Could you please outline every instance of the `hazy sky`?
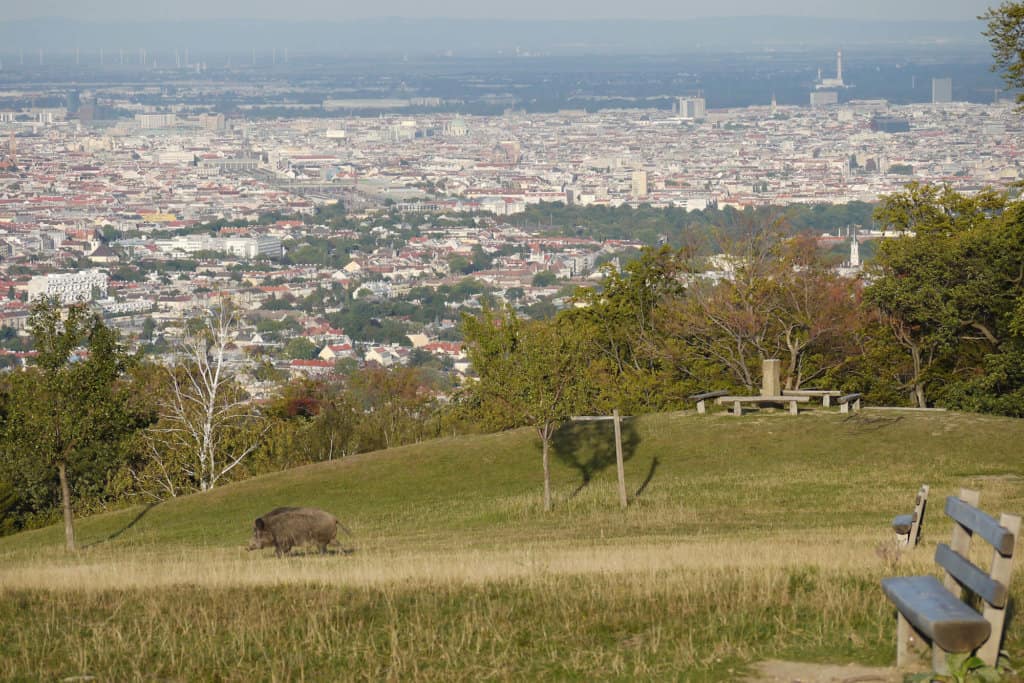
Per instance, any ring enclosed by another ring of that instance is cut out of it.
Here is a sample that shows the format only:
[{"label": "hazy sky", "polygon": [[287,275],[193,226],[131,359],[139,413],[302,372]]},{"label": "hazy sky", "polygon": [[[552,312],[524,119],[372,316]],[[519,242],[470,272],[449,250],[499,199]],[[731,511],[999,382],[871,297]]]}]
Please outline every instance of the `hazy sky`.
[{"label": "hazy sky", "polygon": [[26,2],[0,0],[0,14],[8,20],[48,17],[59,17],[94,21],[127,20],[133,21],[244,18],[250,19],[339,20],[389,16],[398,17],[458,17],[478,19],[620,19],[685,19],[697,17],[784,15],[906,20],[969,20],[998,4],[998,0],[648,0],[642,2],[624,2],[617,0],[390,0],[383,2],[345,0],[174,0],[166,2],[127,0],[34,0]]}]

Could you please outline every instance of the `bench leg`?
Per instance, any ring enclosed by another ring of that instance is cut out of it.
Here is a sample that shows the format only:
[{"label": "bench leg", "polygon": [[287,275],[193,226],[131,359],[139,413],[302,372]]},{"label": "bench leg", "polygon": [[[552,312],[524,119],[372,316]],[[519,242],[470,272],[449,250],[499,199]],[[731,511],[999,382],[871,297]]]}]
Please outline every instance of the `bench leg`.
[{"label": "bench leg", "polygon": [[831,404],[830,396],[827,394],[823,396],[823,400],[822,403],[824,408],[829,408]]},{"label": "bench leg", "polygon": [[702,415],[706,413],[706,406],[704,400],[699,400],[696,404],[697,413]]},{"label": "bench leg", "polygon": [[741,402],[735,401],[733,408],[733,414],[737,416],[742,415],[742,411]]},{"label": "bench leg", "polygon": [[840,412],[843,413],[849,413],[849,403],[844,403],[840,404]]},{"label": "bench leg", "polygon": [[907,666],[910,662],[910,639],[915,635],[914,630],[909,623],[901,613],[897,612],[897,631],[896,635],[897,641],[897,650],[896,654],[897,662],[897,667],[902,667]]},{"label": "bench leg", "polygon": [[947,655],[948,653],[934,643],[932,643],[932,668],[934,672],[944,675],[948,675],[949,671],[947,661]]},{"label": "bench leg", "polygon": [[901,613],[897,612],[897,668],[916,668],[920,666],[928,642]]},{"label": "bench leg", "polygon": [[789,401],[789,410],[790,414],[794,415],[798,415],[798,406],[796,401]]},{"label": "bench leg", "polygon": [[854,406],[854,410],[858,412],[861,410],[861,399],[858,398],[855,402]]}]

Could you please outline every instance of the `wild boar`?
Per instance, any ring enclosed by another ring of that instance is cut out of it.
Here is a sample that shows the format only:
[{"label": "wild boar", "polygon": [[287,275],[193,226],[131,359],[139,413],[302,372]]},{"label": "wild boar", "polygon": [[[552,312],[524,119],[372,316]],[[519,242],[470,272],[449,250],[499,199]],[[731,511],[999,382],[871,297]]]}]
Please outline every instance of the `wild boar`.
[{"label": "wild boar", "polygon": [[295,546],[310,544],[316,545],[322,553],[326,553],[328,544],[337,543],[337,532],[339,527],[349,535],[352,535],[331,513],[315,508],[279,507],[254,520],[253,535],[247,550],[255,550],[273,546],[278,557],[288,553]]}]

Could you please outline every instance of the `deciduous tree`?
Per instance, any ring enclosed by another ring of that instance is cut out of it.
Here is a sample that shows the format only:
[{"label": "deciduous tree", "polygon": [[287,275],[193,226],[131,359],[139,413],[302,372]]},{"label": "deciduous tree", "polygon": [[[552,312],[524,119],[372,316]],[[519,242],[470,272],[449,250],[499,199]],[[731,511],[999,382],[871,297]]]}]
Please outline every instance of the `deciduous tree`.
[{"label": "deciduous tree", "polygon": [[190,325],[190,332],[178,347],[178,362],[167,369],[167,390],[159,408],[159,420],[147,433],[149,463],[140,474],[162,495],[175,495],[183,489],[196,488],[203,491],[210,490],[256,449],[266,428],[254,404],[237,383],[228,364],[228,354],[237,333],[238,314],[226,305],[208,311]]},{"label": "deciduous tree", "polygon": [[589,394],[586,382],[587,355],[580,338],[563,318],[540,321],[523,321],[510,309],[498,312],[486,307],[479,316],[465,316],[462,321],[467,353],[478,377],[468,385],[468,399],[478,415],[493,427],[504,428],[529,425],[535,429],[541,441],[544,485],[543,504],[546,511],[552,508],[549,452],[551,439],[558,426],[572,415],[586,407]]},{"label": "deciduous tree", "polygon": [[11,376],[8,410],[4,427],[3,457],[8,476],[23,482],[25,495],[48,496],[48,483],[55,474],[59,483],[59,499],[63,514],[67,550],[76,549],[73,519],[73,478],[76,473],[101,470],[111,474],[116,467],[116,442],[135,427],[128,414],[125,394],[116,384],[125,367],[125,357],[118,343],[116,333],[104,325],[101,319],[78,305],[65,310],[56,300],[43,299],[32,308],[29,323],[37,353],[36,366]]}]

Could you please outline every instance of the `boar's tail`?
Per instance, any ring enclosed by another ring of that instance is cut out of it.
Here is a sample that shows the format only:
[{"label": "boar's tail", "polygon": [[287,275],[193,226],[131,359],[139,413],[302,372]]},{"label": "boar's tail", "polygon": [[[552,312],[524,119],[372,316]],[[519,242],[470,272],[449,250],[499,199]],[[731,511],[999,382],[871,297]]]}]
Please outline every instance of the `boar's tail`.
[{"label": "boar's tail", "polygon": [[354,536],[353,535],[350,529],[349,529],[339,521],[337,520],[336,519],[336,523],[339,529],[340,529],[345,532],[344,533],[350,537]]}]

